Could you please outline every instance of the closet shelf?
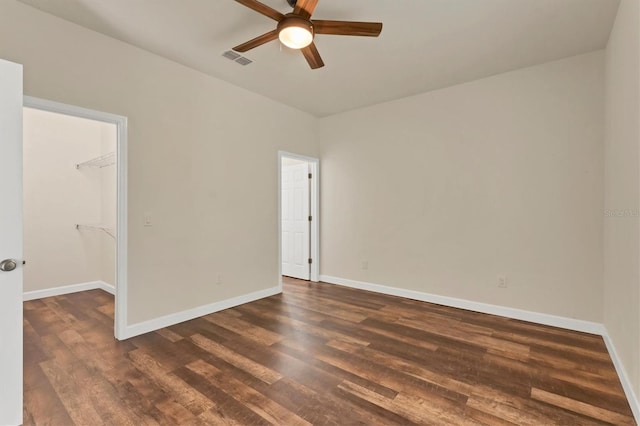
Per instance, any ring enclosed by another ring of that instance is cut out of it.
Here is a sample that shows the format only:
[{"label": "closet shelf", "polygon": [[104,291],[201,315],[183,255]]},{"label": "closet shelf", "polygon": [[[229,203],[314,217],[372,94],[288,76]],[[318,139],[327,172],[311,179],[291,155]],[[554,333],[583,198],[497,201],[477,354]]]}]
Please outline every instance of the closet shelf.
[{"label": "closet shelf", "polygon": [[104,232],[110,236],[115,239],[115,233],[114,228],[103,225],[98,225],[80,224],[76,224],[75,226],[77,230],[85,229],[96,230],[100,230]]},{"label": "closet shelf", "polygon": [[101,168],[109,166],[115,164],[116,160],[116,152],[111,152],[98,157],[78,164],[76,164],[76,169],[87,168]]}]

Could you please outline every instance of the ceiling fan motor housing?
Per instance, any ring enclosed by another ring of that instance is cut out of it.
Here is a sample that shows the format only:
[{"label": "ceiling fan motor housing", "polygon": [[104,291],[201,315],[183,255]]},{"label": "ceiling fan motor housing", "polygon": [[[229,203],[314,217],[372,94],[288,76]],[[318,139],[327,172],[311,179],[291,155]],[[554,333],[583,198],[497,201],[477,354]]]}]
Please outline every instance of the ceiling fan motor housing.
[{"label": "ceiling fan motor housing", "polygon": [[292,13],[285,14],[285,18],[278,22],[277,28],[278,32],[285,28],[293,26],[303,28],[307,28],[312,35],[314,35],[313,26],[310,20],[305,19],[297,15]]}]

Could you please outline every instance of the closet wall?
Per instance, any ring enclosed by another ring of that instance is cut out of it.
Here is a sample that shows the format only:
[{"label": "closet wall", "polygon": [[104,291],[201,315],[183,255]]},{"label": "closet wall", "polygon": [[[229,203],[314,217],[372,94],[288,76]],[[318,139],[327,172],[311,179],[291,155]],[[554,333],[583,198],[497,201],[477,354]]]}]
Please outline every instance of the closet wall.
[{"label": "closet wall", "polygon": [[24,272],[24,291],[27,292],[98,281],[104,281],[113,285],[115,246],[115,238],[100,230],[76,229],[76,224],[108,224],[115,229],[115,166],[76,169],[76,165],[115,149],[116,139],[116,130],[114,125],[28,108],[24,108],[24,257],[27,262]]}]

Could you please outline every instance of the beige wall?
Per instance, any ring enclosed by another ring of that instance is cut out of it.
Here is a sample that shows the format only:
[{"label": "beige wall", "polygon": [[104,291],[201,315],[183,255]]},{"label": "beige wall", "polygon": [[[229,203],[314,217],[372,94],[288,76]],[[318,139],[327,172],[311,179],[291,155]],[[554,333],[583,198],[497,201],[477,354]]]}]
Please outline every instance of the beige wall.
[{"label": "beige wall", "polygon": [[640,157],[640,31],[640,8],[637,0],[623,0],[620,5],[617,18],[606,51],[606,122],[605,152],[604,284],[604,323],[635,389],[636,395],[640,395],[640,226]]},{"label": "beige wall", "polygon": [[[602,322],[603,94],[603,51],[599,51],[322,119],[318,128],[322,165],[321,198],[321,274],[591,321]],[[497,288],[498,274],[508,275],[508,289]]]},{"label": "beige wall", "polygon": [[[298,138],[310,133],[314,120],[311,116],[157,56],[43,13],[12,0],[3,0],[0,4],[0,57],[24,64],[25,94],[126,116],[129,120],[128,211],[129,231],[128,320],[131,324],[275,286],[278,282],[277,185],[277,150],[316,155],[313,138]],[[148,212],[153,216],[153,227],[143,227],[143,215]],[[214,283],[217,273],[223,278],[221,286]]]}]

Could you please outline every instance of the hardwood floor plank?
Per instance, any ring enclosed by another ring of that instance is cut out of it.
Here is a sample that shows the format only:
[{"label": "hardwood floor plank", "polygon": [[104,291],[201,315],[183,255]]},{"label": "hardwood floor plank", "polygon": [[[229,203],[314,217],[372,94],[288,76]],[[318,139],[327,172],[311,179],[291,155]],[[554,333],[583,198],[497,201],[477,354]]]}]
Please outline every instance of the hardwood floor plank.
[{"label": "hardwood floor plank", "polygon": [[40,337],[25,317],[23,322],[24,344],[23,351],[26,364],[35,364],[50,359],[50,355],[47,354],[41,341]]},{"label": "hardwood floor plank", "polygon": [[166,329],[161,329],[156,331],[157,335],[158,334],[169,341],[173,343],[178,342],[176,341],[180,340],[184,337],[174,332],[169,329],[165,328]]},{"label": "hardwood floor plank", "polygon": [[513,342],[506,340],[479,333],[475,330],[466,330],[465,327],[461,327],[457,324],[444,327],[440,324],[431,324],[411,319],[401,318],[393,322],[394,323],[418,330],[426,331],[435,335],[452,339],[461,342],[472,344],[491,349],[495,351],[518,354],[525,357],[529,355],[529,345]]},{"label": "hardwood floor plank", "polygon": [[357,353],[363,357],[387,366],[398,372],[411,376],[416,379],[441,387],[445,388],[460,395],[469,396],[473,390],[473,386],[450,377],[436,373],[424,367],[417,363],[413,363],[392,355],[378,351],[369,347],[357,347],[340,342],[331,341],[326,345],[356,354]]},{"label": "hardwood floor plank", "polygon": [[602,408],[591,405],[574,399],[544,391],[544,390],[533,388],[531,391],[531,397],[536,400],[548,403],[589,417],[619,425],[634,425],[634,420],[630,416],[621,414]]},{"label": "hardwood floor plank", "polygon": [[290,306],[304,309],[312,312],[330,317],[338,318],[353,323],[357,323],[367,318],[367,315],[360,313],[353,313],[346,309],[337,309],[333,306],[321,304],[316,301],[305,298],[289,295],[286,300]]},{"label": "hardwood floor plank", "polygon": [[156,333],[148,333],[134,340],[134,344],[136,349],[136,353],[143,353],[149,356],[156,362],[161,365],[164,371],[171,371],[197,359],[197,356],[187,351],[182,351],[177,344],[168,344],[165,338]]},{"label": "hardwood floor plank", "polygon": [[68,414],[73,420],[74,423],[80,425],[99,425],[104,424],[94,405],[92,400],[86,391],[87,387],[87,383],[71,374],[67,372],[67,368],[54,360],[42,362],[40,365],[55,391],[65,407]]},{"label": "hardwood floor plank", "polygon": [[175,371],[175,374],[203,394],[207,395],[215,404],[207,413],[209,417],[218,417],[224,424],[259,425],[268,425],[269,422],[257,414],[244,404],[236,399],[223,388],[217,386],[209,380],[203,380],[202,375],[187,367],[183,367]]},{"label": "hardwood floor plank", "polygon": [[523,425],[573,425],[588,426],[603,425],[602,421],[577,414],[568,410],[558,410],[549,405],[530,398],[526,398],[515,396],[496,390],[485,385],[478,385],[466,404],[477,409],[512,422]]},{"label": "hardwood floor plank", "polygon": [[219,326],[235,332],[258,343],[259,344],[268,346],[281,340],[283,337],[264,328],[244,321],[240,317],[230,314],[228,310],[203,317],[208,321]]},{"label": "hardwood floor plank", "polygon": [[61,400],[59,395],[49,381],[39,365],[25,370],[24,377],[24,424],[45,425],[43,424],[60,425],[74,424]]},{"label": "hardwood floor plank", "polygon": [[419,347],[429,351],[435,351],[439,348],[436,343],[400,334],[394,331],[380,328],[361,323],[360,328],[364,331],[373,333],[371,340],[376,341],[386,340],[389,344],[393,344],[394,340],[398,344],[409,344],[413,346]]},{"label": "hardwood floor plank", "polygon": [[221,345],[198,334],[191,336],[191,340],[198,346],[210,353],[222,359],[268,384],[272,384],[281,379],[282,377],[280,374],[237,353],[232,351]]},{"label": "hardwood floor plank", "polygon": [[436,404],[428,403],[420,398],[399,394],[394,399],[389,399],[351,382],[346,381],[338,385],[340,389],[371,403],[383,408],[405,419],[409,422],[417,424],[424,424],[446,426],[453,424],[465,425],[476,424],[480,424],[473,419],[461,417],[458,413],[444,409]]},{"label": "hardwood floor plank", "polygon": [[243,383],[232,377],[222,377],[221,371],[209,364],[203,361],[196,361],[186,366],[186,367],[204,378],[209,382],[219,387],[223,386],[228,394],[238,401],[242,403],[264,419],[274,424],[299,425],[310,425],[306,421]]},{"label": "hardwood floor plank", "polygon": [[197,416],[208,410],[214,405],[212,401],[179,378],[174,374],[166,371],[161,364],[156,361],[150,356],[138,350],[130,352],[129,356],[133,364],[140,371],[148,377],[162,389],[167,394],[173,395],[174,400],[181,404],[192,413]]},{"label": "hardwood floor plank", "polygon": [[169,419],[171,423],[178,425],[185,424],[197,424],[196,416],[182,405],[171,399],[166,399],[156,404],[156,407]]},{"label": "hardwood floor plank", "polygon": [[334,392],[339,395],[341,399],[348,400],[365,410],[373,413],[384,420],[379,424],[388,425],[417,425],[421,424],[421,418],[417,423],[404,416],[395,412],[392,400],[387,399],[382,396],[363,387],[354,384],[350,386],[349,382],[342,382]]},{"label": "hardwood floor plank", "polygon": [[155,405],[171,396],[165,392],[137,369],[130,365],[126,365],[119,370],[107,376],[107,380],[114,385],[122,402],[132,410],[142,417],[143,423],[151,425],[158,424],[164,425],[171,424],[169,420]]},{"label": "hardwood floor plank", "polygon": [[296,424],[339,425],[571,425],[636,424],[602,337],[443,306],[331,285],[283,279],[284,293],[186,322],[120,342],[113,338],[113,295],[96,290],[24,302],[25,425],[32,425],[243,425]]},{"label": "hardwood floor plank", "polygon": [[278,321],[282,324],[287,326],[291,333],[295,333],[299,335],[303,333],[326,340],[336,339],[340,339],[363,345],[367,345],[369,341],[362,339],[354,338],[352,335],[339,332],[329,327],[322,327],[322,321],[326,318],[324,317],[319,318],[312,323],[304,322],[288,316],[279,314],[262,311],[258,308],[247,305],[245,305],[241,308],[246,310],[271,317]]},{"label": "hardwood floor plank", "polygon": [[[460,351],[471,354],[472,353],[483,354],[486,350],[486,348],[478,344],[460,341],[446,335],[436,334],[426,331],[417,329],[394,323],[389,323],[373,318],[369,318],[361,322],[366,326],[370,326],[375,328],[389,331],[403,337],[408,337],[412,339],[430,342],[432,344],[436,345],[436,350],[440,347],[456,347]],[[345,324],[338,324],[333,323],[344,330]]]},{"label": "hardwood floor plank", "polygon": [[534,389],[553,393],[558,388],[563,396],[579,402],[585,403],[598,408],[602,408],[611,411],[625,414],[628,406],[627,400],[619,395],[615,395],[608,392],[604,392],[588,387],[580,386],[568,381],[552,378],[545,380],[535,380],[531,382]]},{"label": "hardwood floor plank", "polygon": [[479,423],[486,426],[518,426],[518,424],[511,422],[483,411],[478,410],[467,405],[465,409],[465,414]]},{"label": "hardwood floor plank", "polygon": [[455,402],[462,406],[466,401],[467,396],[447,388],[439,384],[423,380],[410,375],[406,375],[399,371],[389,367],[385,361],[361,355],[359,351],[347,352],[327,348],[326,350],[321,350],[316,354],[317,358],[344,370],[350,365],[357,365],[357,369],[349,368],[352,372],[367,381],[384,385],[399,394],[411,395],[431,400],[437,405],[454,407],[447,400]]},{"label": "hardwood floor plank", "polygon": [[572,383],[582,388],[590,389],[608,394],[619,399],[623,399],[624,392],[618,380],[604,380],[602,377],[595,374],[584,373],[579,376],[564,372],[555,372],[551,371],[549,374],[550,378],[562,380],[566,382]]},{"label": "hardwood floor plank", "polygon": [[[373,382],[356,374],[355,372],[346,370],[319,359],[315,358],[311,359],[304,349],[303,350],[292,342],[288,341],[283,341],[278,344],[278,348],[284,353],[286,353],[306,362],[324,373],[339,379],[341,381],[348,380],[381,395],[392,398],[398,393],[394,390],[381,384]],[[315,352],[317,348],[312,351]]]}]

